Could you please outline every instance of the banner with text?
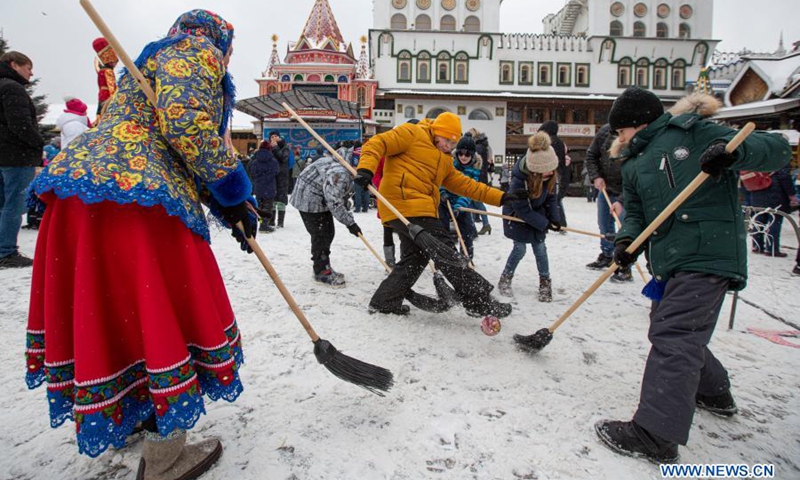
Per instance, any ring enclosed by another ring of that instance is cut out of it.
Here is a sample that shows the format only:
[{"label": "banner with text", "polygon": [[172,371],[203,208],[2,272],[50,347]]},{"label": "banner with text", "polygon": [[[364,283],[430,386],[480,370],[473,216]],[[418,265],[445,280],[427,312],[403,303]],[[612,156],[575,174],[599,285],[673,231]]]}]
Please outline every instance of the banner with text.
[{"label": "banner with text", "polygon": [[[578,124],[559,124],[559,129],[558,136],[583,137],[594,137],[596,133],[596,125]],[[524,123],[524,135],[533,135],[538,131],[542,124],[540,123]]]}]

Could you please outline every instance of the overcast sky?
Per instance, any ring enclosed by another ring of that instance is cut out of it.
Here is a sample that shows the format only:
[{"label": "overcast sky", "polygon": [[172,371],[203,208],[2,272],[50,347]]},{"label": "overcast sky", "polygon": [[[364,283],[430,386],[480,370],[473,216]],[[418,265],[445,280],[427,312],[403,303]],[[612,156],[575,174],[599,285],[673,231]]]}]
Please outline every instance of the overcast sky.
[{"label": "overcast sky", "polygon": [[[279,50],[283,56],[288,40],[297,40],[315,0],[94,0],[94,5],[131,56],[135,58],[146,43],[163,36],[178,15],[193,8],[205,8],[219,13],[235,26],[236,36],[231,71],[236,79],[240,99],[257,95],[257,85],[254,80],[265,67],[271,51],[270,35],[279,34]],[[35,77],[41,79],[37,92],[46,94],[50,103],[62,103],[65,95],[76,96],[91,104],[96,102],[97,91],[91,43],[99,34],[76,0],[0,0],[0,27],[11,48],[23,52],[33,59]],[[737,51],[745,47],[755,51],[775,51],[782,31],[787,48],[800,38],[800,0],[715,0],[713,37],[722,41],[718,48],[725,51]],[[565,0],[504,0],[501,10],[501,31],[512,33],[542,33],[541,19],[547,14],[558,12]],[[328,0],[346,42],[352,42],[357,55],[360,47],[359,38],[367,33],[372,24],[372,0]]]}]

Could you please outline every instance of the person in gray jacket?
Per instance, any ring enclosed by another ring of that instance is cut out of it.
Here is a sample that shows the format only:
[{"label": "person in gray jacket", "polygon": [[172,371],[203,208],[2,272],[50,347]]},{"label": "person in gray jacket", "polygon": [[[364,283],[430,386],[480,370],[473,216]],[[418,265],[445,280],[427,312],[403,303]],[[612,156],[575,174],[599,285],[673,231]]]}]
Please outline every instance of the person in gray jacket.
[{"label": "person in gray jacket", "polygon": [[329,156],[323,156],[306,167],[297,179],[293,194],[290,199],[290,204],[299,210],[306,229],[311,237],[311,250],[313,263],[314,279],[319,282],[336,287],[345,286],[344,275],[334,271],[330,264],[330,247],[335,235],[333,217],[346,226],[351,234],[359,236],[361,231],[348,207],[349,199],[353,193],[353,177],[341,164]]}]

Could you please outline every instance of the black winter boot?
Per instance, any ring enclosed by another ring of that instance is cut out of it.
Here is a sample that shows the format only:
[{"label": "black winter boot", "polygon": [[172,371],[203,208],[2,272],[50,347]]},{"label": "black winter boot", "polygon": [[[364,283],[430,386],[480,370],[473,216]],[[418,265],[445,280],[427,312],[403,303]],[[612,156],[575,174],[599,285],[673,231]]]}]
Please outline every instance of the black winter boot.
[{"label": "black winter boot", "polygon": [[613,257],[609,256],[608,257],[601,253],[596,261],[586,265],[587,268],[595,270],[603,270],[609,267],[613,262]]},{"label": "black winter boot", "polygon": [[617,283],[625,283],[633,281],[633,277],[631,271],[631,266],[623,268],[620,268],[616,271],[615,271],[611,278],[611,281]]},{"label": "black winter boot", "polygon": [[538,296],[538,300],[541,302],[545,302],[547,303],[552,302],[552,297],[551,278],[546,278],[540,277],[540,282]]},{"label": "black winter boot", "polygon": [[512,285],[513,274],[502,273],[498,283],[498,290],[499,294],[505,297],[513,297],[513,292]]},{"label": "black winter boot", "polygon": [[480,231],[478,231],[478,235],[482,235],[486,234],[491,235],[492,229],[491,225],[487,223],[483,225]]},{"label": "black winter boot", "polygon": [[696,406],[718,416],[725,417],[731,417],[739,411],[730,391],[729,390],[720,395],[714,396],[705,396],[700,394],[696,394]]},{"label": "black winter boot", "polygon": [[400,304],[395,306],[387,307],[381,307],[370,303],[368,307],[368,311],[370,314],[379,313],[399,315],[408,315],[410,312],[410,307],[404,304]]},{"label": "black winter boot", "polygon": [[395,248],[392,244],[392,246],[384,246],[383,249],[385,261],[389,267],[393,269],[396,265],[395,254]]},{"label": "black winter boot", "polygon": [[478,299],[466,299],[463,301],[463,305],[468,315],[475,317],[481,317],[489,315],[495,316],[499,318],[504,318],[511,314],[512,310],[511,304],[499,302],[489,295]]},{"label": "black winter boot", "polygon": [[280,210],[282,211],[278,211],[278,215],[277,226],[279,228],[284,228],[284,222],[286,211],[284,210]]},{"label": "black winter boot", "polygon": [[621,421],[601,420],[595,424],[595,431],[603,443],[609,448],[617,453],[628,456],[647,459],[655,464],[670,463],[675,463],[679,460],[678,445],[661,439],[651,434],[632,421],[625,422]]}]

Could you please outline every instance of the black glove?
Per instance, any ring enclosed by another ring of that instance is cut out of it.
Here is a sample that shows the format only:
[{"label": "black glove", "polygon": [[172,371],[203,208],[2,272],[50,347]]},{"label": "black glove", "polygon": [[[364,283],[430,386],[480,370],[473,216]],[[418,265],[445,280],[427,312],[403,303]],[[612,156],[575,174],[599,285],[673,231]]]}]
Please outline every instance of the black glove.
[{"label": "black glove", "polygon": [[363,233],[357,223],[353,223],[352,225],[348,226],[347,227],[348,231],[353,235],[357,237]]},{"label": "black glove", "polygon": [[[252,254],[252,250],[244,237],[255,238],[257,230],[257,218],[254,212],[247,206],[252,204],[250,199],[239,204],[227,207],[219,206],[218,208],[221,216],[232,227],[232,235],[240,244],[242,250]],[[238,222],[242,222],[244,229],[244,235],[237,225]]]},{"label": "black glove", "polygon": [[358,169],[356,175],[353,182],[365,189],[372,183],[373,173],[366,169]]},{"label": "black glove", "polygon": [[547,227],[547,229],[555,232],[558,232],[562,230],[562,226],[559,222],[555,221],[550,221]]},{"label": "black glove", "polygon": [[701,170],[718,180],[724,171],[733,165],[737,158],[735,154],[726,152],[726,142],[717,142],[708,147],[702,154],[699,160]]},{"label": "black glove", "polygon": [[641,252],[637,251],[633,253],[629,253],[625,250],[633,243],[627,238],[616,243],[613,258],[614,262],[622,268],[628,267],[634,263]]},{"label": "black glove", "polygon": [[501,205],[506,205],[510,203],[515,201],[524,200],[528,199],[529,195],[527,190],[518,190],[514,191],[504,192],[501,199]]}]

